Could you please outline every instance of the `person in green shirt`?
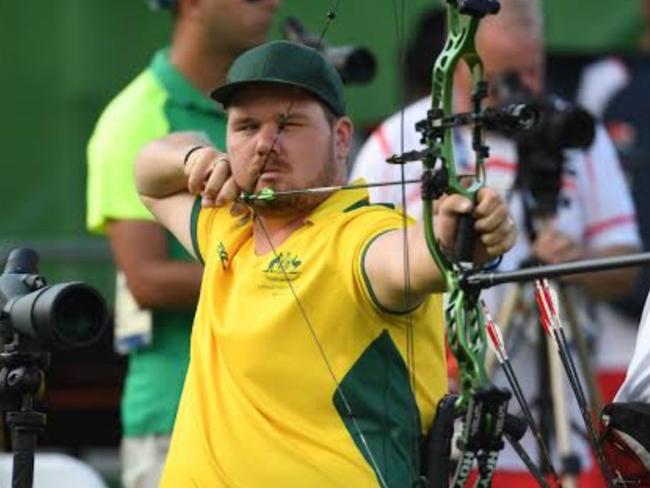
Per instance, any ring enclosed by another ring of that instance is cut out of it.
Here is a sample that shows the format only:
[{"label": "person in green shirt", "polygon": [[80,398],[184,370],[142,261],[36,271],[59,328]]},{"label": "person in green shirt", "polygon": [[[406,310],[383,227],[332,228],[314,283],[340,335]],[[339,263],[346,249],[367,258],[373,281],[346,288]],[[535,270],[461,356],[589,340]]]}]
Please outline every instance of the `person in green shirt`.
[{"label": "person in green shirt", "polygon": [[140,201],[133,180],[133,165],[136,154],[143,144],[168,133],[180,130],[202,131],[216,147],[224,148],[226,115],[207,95],[211,88],[224,82],[229,65],[243,51],[265,40],[280,0],[158,0],[154,3],[173,12],[174,20],[170,46],[155,53],[150,64],[110,102],[101,115],[88,144],[87,225],[88,231],[108,236],[117,268],[115,322],[116,349],[129,355],[128,370],[124,386],[121,410],[123,437],[121,448],[122,480],[125,488],[157,486],[168,445],[188,364],[190,330],[199,291],[202,266],[192,261],[179,243],[153,219]]}]

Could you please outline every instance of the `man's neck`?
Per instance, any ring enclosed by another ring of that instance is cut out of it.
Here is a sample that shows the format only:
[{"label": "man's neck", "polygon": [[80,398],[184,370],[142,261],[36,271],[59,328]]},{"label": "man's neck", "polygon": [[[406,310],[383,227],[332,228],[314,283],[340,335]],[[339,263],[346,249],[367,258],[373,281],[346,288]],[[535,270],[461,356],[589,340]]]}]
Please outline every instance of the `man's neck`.
[{"label": "man's neck", "polygon": [[203,41],[200,34],[187,32],[182,28],[178,28],[174,33],[170,54],[170,62],[199,90],[203,93],[208,94],[217,87],[225,83],[227,72],[234,58],[231,54],[227,53],[225,49],[221,52],[217,52],[216,48]]}]

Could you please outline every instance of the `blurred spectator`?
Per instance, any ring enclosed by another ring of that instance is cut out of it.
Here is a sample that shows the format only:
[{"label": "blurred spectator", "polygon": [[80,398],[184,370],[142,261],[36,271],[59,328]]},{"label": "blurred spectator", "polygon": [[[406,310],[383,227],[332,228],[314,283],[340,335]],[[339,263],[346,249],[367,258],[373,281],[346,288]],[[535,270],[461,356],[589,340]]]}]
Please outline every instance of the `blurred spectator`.
[{"label": "blurred spectator", "polygon": [[[579,102],[602,120],[616,148],[631,188],[633,197],[638,213],[639,226],[645,250],[650,251],[650,196],[647,190],[650,186],[650,140],[647,136],[650,130],[650,100],[647,95],[647,89],[650,83],[650,57],[642,55],[627,57],[607,57],[590,64],[583,71],[576,97]],[[645,302],[650,283],[650,270],[646,267],[641,269],[632,295],[618,304],[621,311],[625,312],[634,321],[638,321]]]},{"label": "blurred spectator", "polygon": [[88,145],[87,225],[90,231],[106,235],[110,241],[118,271],[117,278],[115,320],[117,350],[130,355],[122,403],[123,441],[121,447],[122,477],[125,487],[157,487],[166,454],[188,362],[190,330],[200,285],[202,269],[172,236],[156,223],[140,201],[133,182],[133,159],[142,145],[169,132],[181,130],[201,130],[219,147],[224,149],[226,115],[206,94],[224,81],[230,64],[241,52],[265,40],[280,0],[153,0],[153,6],[170,10],[174,20],[170,46],[155,53],[150,65],[116,96],[103,112]]}]

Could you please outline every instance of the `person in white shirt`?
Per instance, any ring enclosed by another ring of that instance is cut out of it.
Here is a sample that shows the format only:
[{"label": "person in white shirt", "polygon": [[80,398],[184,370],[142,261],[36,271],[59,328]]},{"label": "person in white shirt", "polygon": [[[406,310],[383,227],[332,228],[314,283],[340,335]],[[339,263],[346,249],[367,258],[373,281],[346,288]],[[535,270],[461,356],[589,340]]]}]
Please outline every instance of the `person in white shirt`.
[{"label": "person in white shirt", "polygon": [[[566,204],[560,206],[548,226],[537,228],[534,241],[522,231],[515,247],[504,256],[499,270],[517,269],[530,258],[549,264],[581,259],[621,255],[638,251],[640,243],[635,210],[614,149],[604,129],[598,125],[592,146],[586,151],[566,150],[560,193]],[[538,2],[531,0],[502,0],[500,14],[482,20],[477,35],[477,47],[484,64],[488,81],[502,74],[514,72],[525,87],[536,95],[542,93],[544,73],[542,19]],[[626,295],[633,287],[636,270],[630,268],[566,278],[565,283],[572,283],[571,297],[583,326],[593,326],[597,339],[599,371],[624,371],[632,353],[635,331],[634,326],[625,326],[612,309],[601,301]],[[425,97],[387,119],[371,135],[358,154],[351,172],[351,181],[363,176],[368,183],[400,180],[400,167],[383,162],[391,155],[422,148],[419,134],[414,128],[416,122],[425,118],[430,105],[430,97]],[[487,182],[509,197],[511,211],[521,231],[524,227],[524,206],[521,194],[512,190],[518,167],[518,157],[515,143],[491,132],[487,137],[490,155],[486,162]],[[512,334],[510,356],[529,400],[534,400],[542,393],[537,382],[536,347],[537,330],[527,326]],[[453,134],[458,171],[472,173],[473,161],[470,130],[460,129]],[[468,70],[459,69],[454,80],[455,111],[471,112],[471,80]],[[370,189],[372,201],[402,204],[401,188],[397,185]],[[406,211],[417,218],[421,213],[420,185],[407,185],[406,190]],[[570,439],[574,452],[581,456],[583,471],[591,465],[589,449],[582,437],[576,434]],[[505,287],[498,287],[483,294],[495,314],[506,293]],[[509,470],[524,470],[523,465],[512,452],[503,452],[498,468]],[[421,173],[421,164],[407,163],[405,170],[406,179],[417,179]],[[527,435],[523,444],[532,454],[536,451],[532,437]],[[580,418],[571,399],[573,420],[580,426]],[[497,373],[495,383],[505,385],[505,380]],[[488,97],[487,105],[495,102]]]}]

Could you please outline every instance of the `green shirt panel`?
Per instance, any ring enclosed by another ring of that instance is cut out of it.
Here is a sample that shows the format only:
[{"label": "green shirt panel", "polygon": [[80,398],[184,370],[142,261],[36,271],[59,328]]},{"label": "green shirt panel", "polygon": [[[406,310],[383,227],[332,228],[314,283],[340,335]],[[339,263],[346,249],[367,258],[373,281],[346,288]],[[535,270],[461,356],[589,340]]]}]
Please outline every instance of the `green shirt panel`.
[{"label": "green shirt panel", "polygon": [[[108,106],[100,118],[88,146],[88,205],[87,226],[91,232],[104,233],[108,219],[153,219],[140,200],[133,179],[133,163],[139,149],[149,141],[178,130],[197,130],[203,132],[219,147],[225,147],[225,115],[213,101],[193,87],[169,62],[167,50],[160,50],[154,57],[150,66],[120,93]],[[189,342],[194,310],[155,310],[153,314],[154,333],[152,346],[131,353],[122,401],[122,423],[125,436],[138,436],[150,434],[168,434],[172,430],[189,358]],[[168,234],[168,247],[170,258],[180,260],[191,260],[190,256],[175,238]]]}]

